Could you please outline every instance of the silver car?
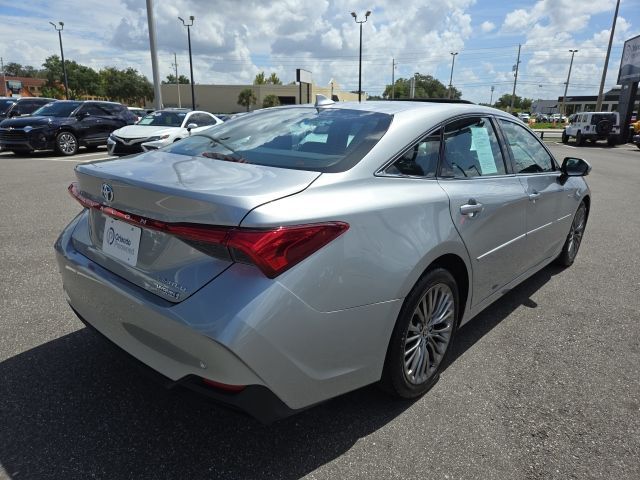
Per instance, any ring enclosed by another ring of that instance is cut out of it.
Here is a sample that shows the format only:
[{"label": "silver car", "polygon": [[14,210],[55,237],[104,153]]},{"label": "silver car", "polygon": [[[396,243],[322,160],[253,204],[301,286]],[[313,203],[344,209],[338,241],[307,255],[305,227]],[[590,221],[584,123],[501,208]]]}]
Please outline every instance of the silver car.
[{"label": "silver car", "polygon": [[498,110],[466,103],[444,102],[392,102],[334,103],[320,97],[316,104],[271,108],[248,114],[164,148],[129,158],[79,164],[69,192],[84,208],[58,238],[55,247],[68,303],[82,320],[171,384],[188,386],[267,422],[376,381],[393,394],[407,399],[423,394],[435,383],[458,328],[519,283],[554,260],[568,267],[574,261],[585,229],[590,205],[590,191],[583,178],[591,169],[582,159],[566,158],[560,166],[541,141],[519,120]]}]

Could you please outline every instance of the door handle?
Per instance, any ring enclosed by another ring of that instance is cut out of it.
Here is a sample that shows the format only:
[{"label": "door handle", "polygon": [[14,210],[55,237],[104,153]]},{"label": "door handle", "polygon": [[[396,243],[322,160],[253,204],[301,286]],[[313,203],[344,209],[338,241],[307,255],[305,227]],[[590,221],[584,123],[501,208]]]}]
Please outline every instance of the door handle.
[{"label": "door handle", "polygon": [[529,199],[530,200],[535,202],[535,200],[539,198],[541,194],[538,192],[534,190],[533,192],[528,195]]},{"label": "door handle", "polygon": [[477,213],[483,210],[483,204],[479,203],[474,199],[469,199],[467,204],[460,206],[460,214],[465,215],[472,217]]}]

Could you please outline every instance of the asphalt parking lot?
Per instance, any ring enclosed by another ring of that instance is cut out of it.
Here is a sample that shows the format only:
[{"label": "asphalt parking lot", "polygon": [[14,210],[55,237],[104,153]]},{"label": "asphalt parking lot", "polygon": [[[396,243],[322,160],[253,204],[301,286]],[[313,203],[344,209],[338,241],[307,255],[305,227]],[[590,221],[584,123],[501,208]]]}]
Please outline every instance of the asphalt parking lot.
[{"label": "asphalt parking lot", "polygon": [[593,191],[592,209],[580,253],[571,269],[548,267],[505,296],[460,331],[450,363],[435,388],[415,402],[394,401],[373,387],[361,389],[267,427],[186,391],[164,391],[123,360],[77,320],[64,301],[52,247],[57,235],[80,209],[66,192],[76,162],[107,158],[105,149],[67,159],[45,152],[26,159],[0,152],[0,256],[2,269],[0,315],[0,477],[16,479],[157,478],[293,478],[334,479],[350,478],[491,479],[639,479],[640,471],[640,216],[635,208],[640,190],[640,150],[631,144],[609,149],[603,144],[575,148],[551,142],[556,157],[579,156],[591,162],[594,171],[587,179]]}]

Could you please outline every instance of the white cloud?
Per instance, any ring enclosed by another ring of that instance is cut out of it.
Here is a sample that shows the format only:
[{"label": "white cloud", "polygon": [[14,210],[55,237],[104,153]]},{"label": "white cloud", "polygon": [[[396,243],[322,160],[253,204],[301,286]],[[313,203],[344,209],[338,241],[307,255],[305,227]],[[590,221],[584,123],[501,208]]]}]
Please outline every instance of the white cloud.
[{"label": "white cloud", "polygon": [[497,27],[496,26],[493,22],[487,21],[486,21],[482,23],[480,27],[482,32],[485,33],[489,33],[495,29]]}]

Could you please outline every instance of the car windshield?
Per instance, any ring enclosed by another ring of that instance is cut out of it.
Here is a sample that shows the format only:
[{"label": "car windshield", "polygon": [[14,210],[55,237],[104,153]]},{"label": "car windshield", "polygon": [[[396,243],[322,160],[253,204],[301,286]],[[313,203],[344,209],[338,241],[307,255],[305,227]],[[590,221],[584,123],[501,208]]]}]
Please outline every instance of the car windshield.
[{"label": "car windshield", "polygon": [[10,100],[0,100],[0,114],[5,114],[11,107],[15,102],[16,101]]},{"label": "car windshield", "polygon": [[164,148],[168,152],[183,155],[208,157],[212,159],[286,168],[324,172],[339,172],[347,170],[359,162],[373,147],[387,130],[393,117],[382,113],[334,108],[295,107],[263,110],[240,117],[214,127]]},{"label": "car windshield", "polygon": [[157,111],[143,117],[138,123],[138,125],[156,126],[177,127],[181,126],[186,116],[187,112],[179,112]]},{"label": "car windshield", "polygon": [[81,105],[81,102],[69,102],[66,101],[62,102],[55,102],[49,103],[38,109],[31,115],[36,116],[66,117],[67,117]]}]

